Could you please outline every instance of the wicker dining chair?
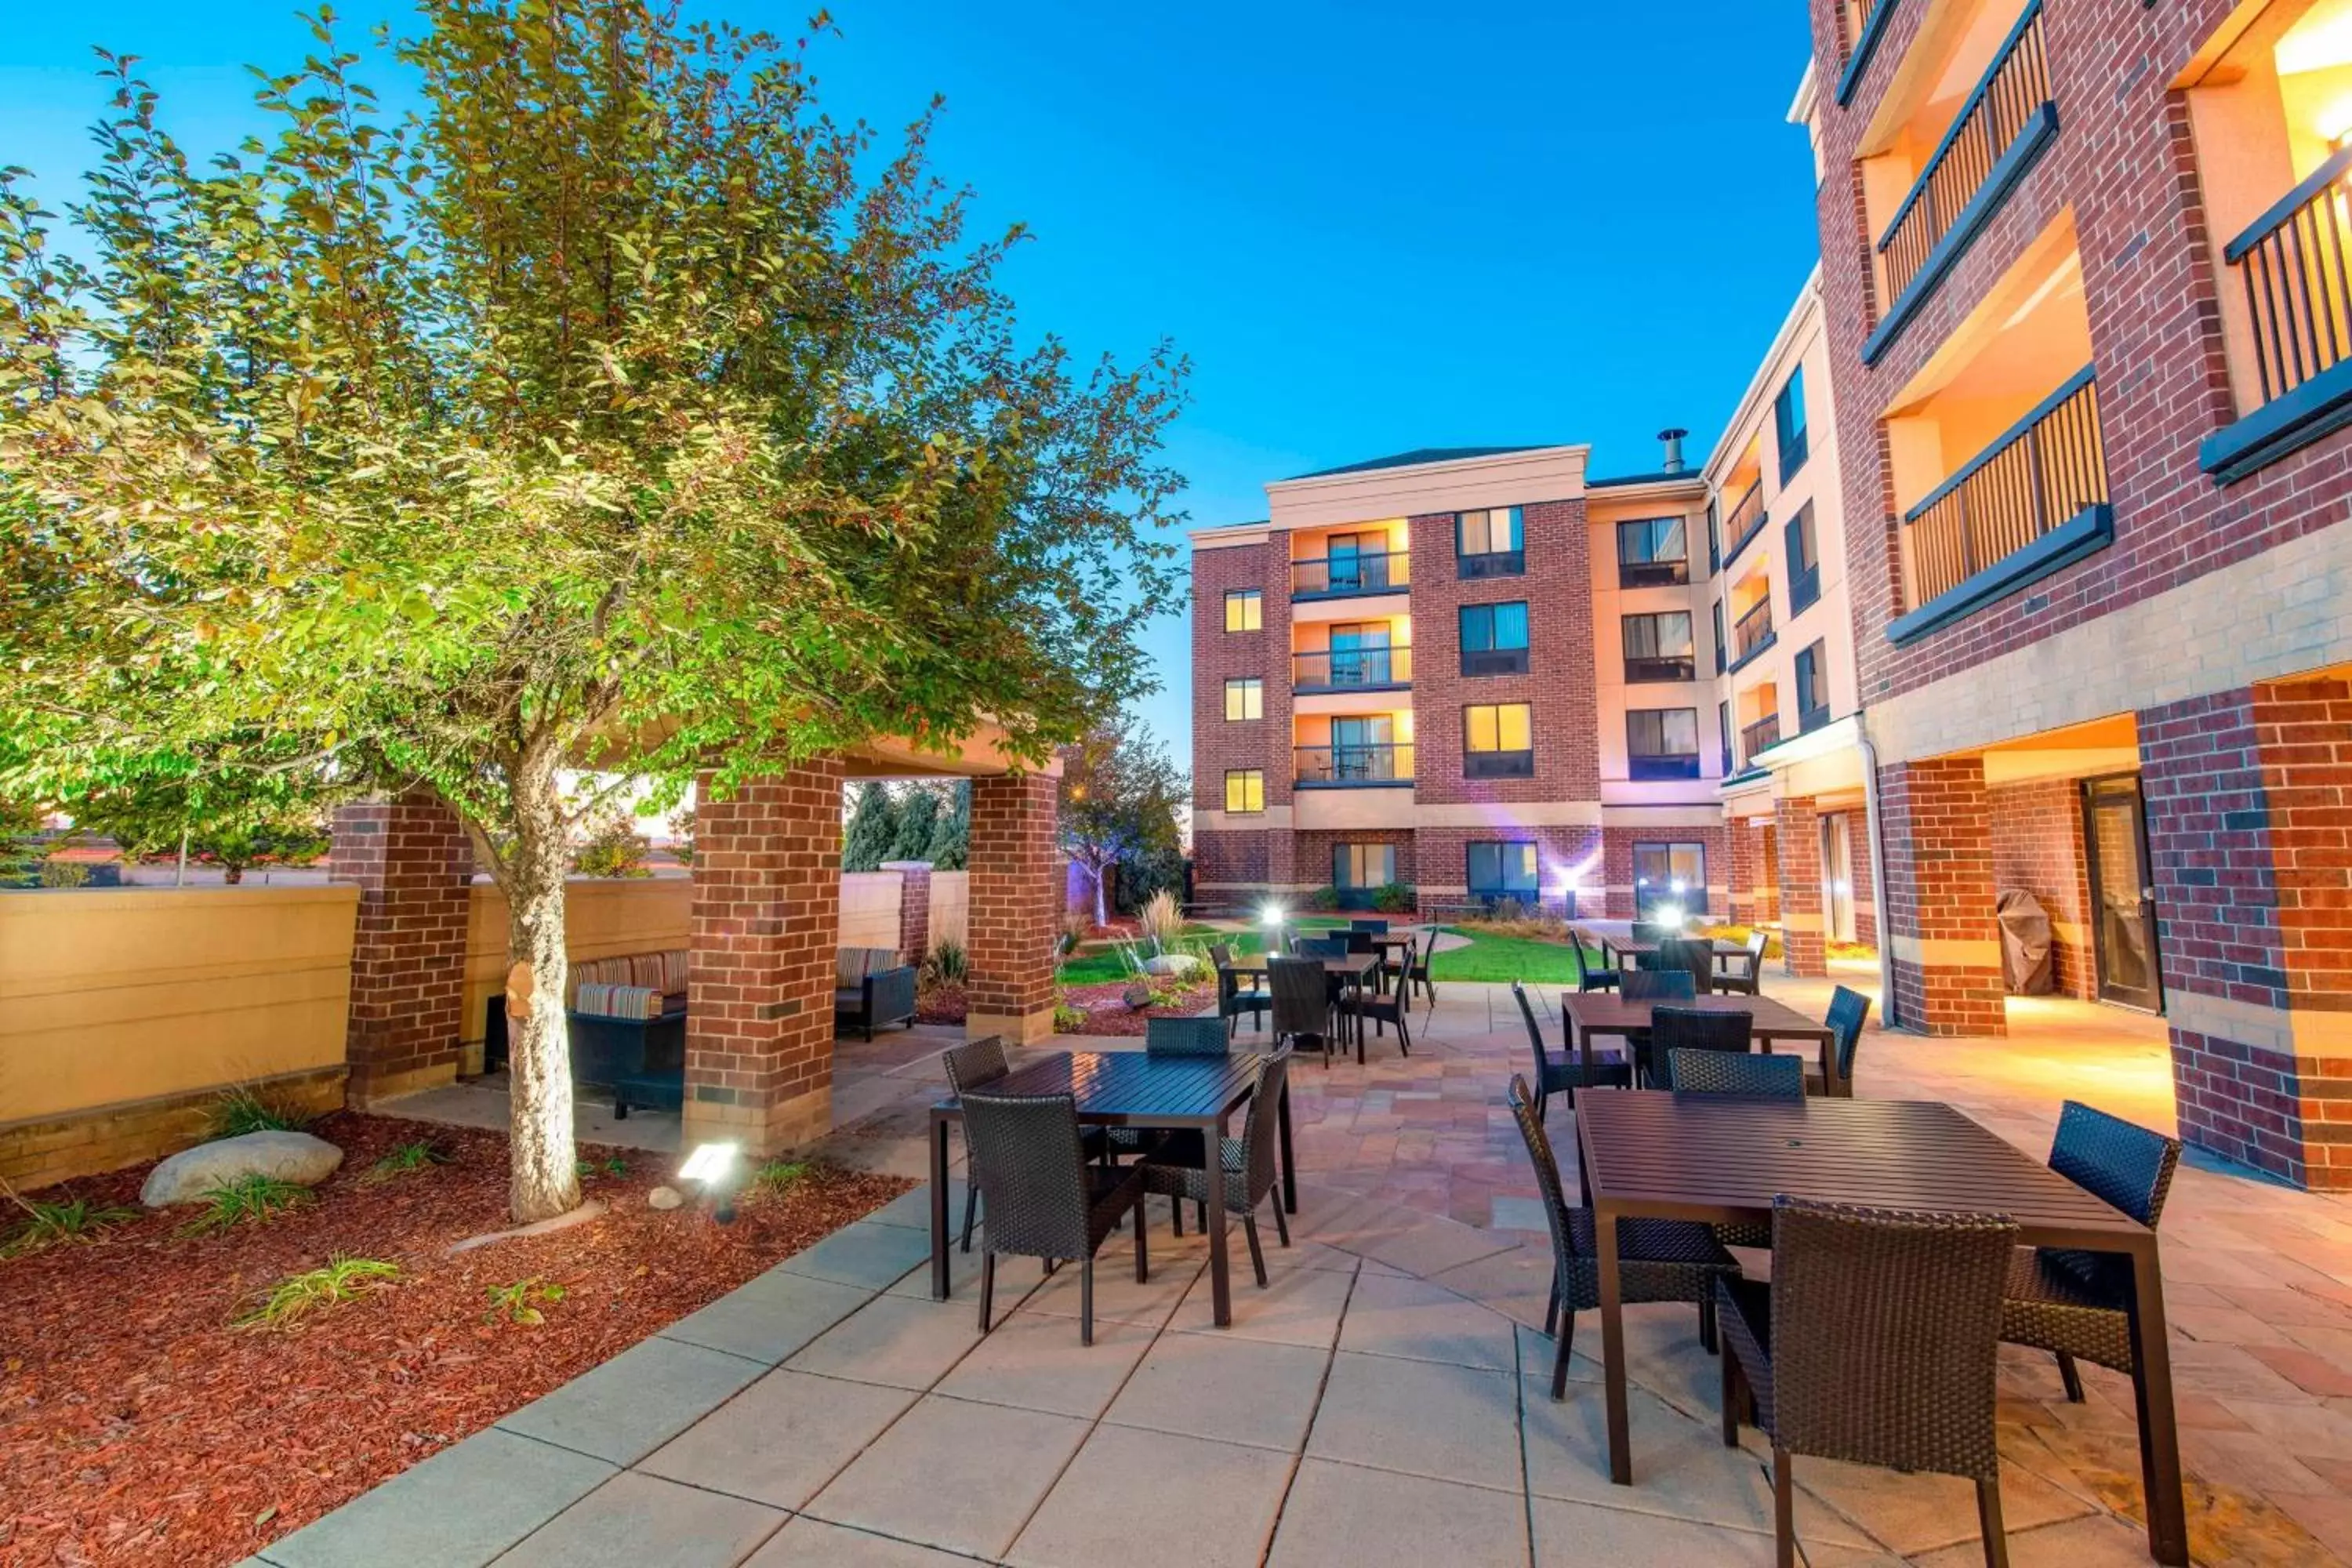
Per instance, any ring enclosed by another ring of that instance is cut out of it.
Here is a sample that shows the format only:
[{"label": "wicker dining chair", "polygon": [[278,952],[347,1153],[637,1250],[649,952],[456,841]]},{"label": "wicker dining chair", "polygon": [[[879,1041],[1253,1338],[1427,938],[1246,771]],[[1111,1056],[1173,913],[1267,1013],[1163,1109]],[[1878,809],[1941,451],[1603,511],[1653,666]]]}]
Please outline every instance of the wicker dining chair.
[{"label": "wicker dining chair", "polygon": [[1324,971],[1319,961],[1270,956],[1268,962],[1272,1005],[1272,1033],[1276,1045],[1311,1046],[1323,1053],[1327,1068],[1338,1038]]},{"label": "wicker dining chair", "polygon": [[1711,993],[1715,978],[1715,953],[1711,939],[1700,938],[1669,939],[1660,948],[1661,967],[1670,970],[1680,967],[1692,974],[1695,994],[1702,996]]},{"label": "wicker dining chair", "polygon": [[1631,937],[1637,942],[1661,942],[1676,933],[1672,929],[1661,923],[1636,920],[1631,923]]},{"label": "wicker dining chair", "polygon": [[[1534,1106],[1525,1075],[1513,1074],[1507,1098],[1542,1193],[1555,1262],[1544,1331],[1557,1340],[1550,1392],[1553,1401],[1564,1400],[1576,1311],[1599,1308],[1601,1301],[1594,1212],[1568,1203],[1549,1137]],[[1738,1278],[1741,1265],[1717,1243],[1706,1226],[1687,1221],[1647,1218],[1618,1219],[1620,1300],[1624,1303],[1686,1302],[1697,1306],[1701,1342],[1711,1352],[1717,1347],[1715,1289],[1717,1280]]]},{"label": "wicker dining chair", "polygon": [[1391,993],[1366,992],[1360,987],[1353,987],[1342,993],[1336,1005],[1340,1016],[1355,1019],[1356,1047],[1360,1066],[1366,1061],[1365,1022],[1370,1022],[1382,1031],[1392,1024],[1398,1030],[1401,1055],[1409,1058],[1411,1052],[1409,1017],[1411,1003],[1402,987]]},{"label": "wicker dining chair", "polygon": [[1805,1079],[1802,1063],[1797,1057],[1739,1053],[1720,1049],[1679,1047],[1667,1051],[1667,1077],[1675,1093],[1799,1100],[1805,1099]]},{"label": "wicker dining chair", "polygon": [[1358,918],[1350,920],[1349,929],[1352,931],[1379,935],[1390,932],[1390,922],[1384,919]]},{"label": "wicker dining chair", "polygon": [[1222,1019],[1213,1016],[1155,1016],[1146,1019],[1145,1050],[1148,1056],[1223,1057],[1231,1053],[1231,1044]]},{"label": "wicker dining chair", "polygon": [[1619,987],[1622,973],[1616,969],[1593,967],[1589,963],[1580,939],[1572,930],[1568,943],[1576,973],[1579,991],[1582,993],[1614,990]]},{"label": "wicker dining chair", "polygon": [[1669,1054],[1678,1050],[1708,1050],[1733,1053],[1748,1053],[1752,1044],[1752,1015],[1745,1011],[1715,1011],[1661,1005],[1653,1008],[1647,1049],[1643,1053],[1645,1074],[1655,1089],[1675,1088]]},{"label": "wicker dining chair", "polygon": [[1232,951],[1223,943],[1212,943],[1209,948],[1209,957],[1218,977],[1220,1016],[1226,1020],[1229,1034],[1237,1028],[1239,1018],[1245,1014],[1251,1016],[1259,1029],[1265,1029],[1266,1014],[1271,1005],[1270,991],[1261,987],[1242,987],[1238,977],[1230,968],[1234,962]]},{"label": "wicker dining chair", "polygon": [[1295,956],[1318,960],[1347,957],[1349,953],[1348,936],[1344,933],[1334,933],[1329,935],[1311,937],[1302,935],[1294,939],[1292,946]]},{"label": "wicker dining chair", "polygon": [[1695,1000],[1696,993],[1695,984],[1687,970],[1633,969],[1622,972],[1620,979],[1619,994],[1628,1000],[1678,1001]]},{"label": "wicker dining chair", "polygon": [[1073,1095],[1003,1095],[978,1092],[960,1097],[971,1164],[986,1209],[979,1310],[981,1332],[991,1329],[994,1266],[998,1255],[1036,1257],[1048,1266],[1069,1260],[1081,1266],[1081,1340],[1092,1345],[1094,1261],[1101,1244],[1131,1209],[1136,1212],[1136,1279],[1148,1281],[1147,1229],[1139,1205],[1145,1192],[1144,1169],[1088,1163],[1084,1152]]},{"label": "wicker dining chair", "polygon": [[[1002,1037],[991,1036],[946,1049],[941,1058],[951,1093],[961,1101],[967,1093],[1008,1076],[1009,1063]],[[967,1133],[967,1199],[961,1230],[961,1251],[971,1253],[980,1193],[970,1168],[970,1141]]]},{"label": "wicker dining chair", "polygon": [[1555,1059],[1548,1048],[1531,1003],[1522,984],[1515,980],[1510,986],[1523,1017],[1536,1067],[1534,1111],[1539,1121],[1545,1117],[1551,1094],[1564,1094],[1572,1109],[1577,1089],[1586,1087],[1632,1088],[1633,1068],[1620,1052],[1596,1053],[1589,1076],[1581,1054],[1572,1054],[1565,1059]]},{"label": "wicker dining chair", "polygon": [[1792,1458],[1802,1455],[1916,1472],[1955,1475],[1975,1482],[1987,1563],[2006,1566],[1995,1418],[2001,1285],[2019,1227],[2002,1215],[1913,1213],[1807,1202],[1782,1195],[1775,1200],[1772,1278],[1769,1283],[1725,1278],[1715,1285],[1723,1343],[1721,1405],[1723,1442],[1736,1447],[1738,1421],[1748,1407],[1772,1444],[1777,1557],[1780,1568],[1794,1568]]},{"label": "wicker dining chair", "polygon": [[1735,993],[1753,995],[1760,994],[1760,978],[1765,952],[1769,942],[1769,932],[1755,931],[1750,933],[1742,953],[1719,956],[1713,973],[1714,989],[1720,993]]},{"label": "wicker dining chair", "polygon": [[1433,1009],[1434,989],[1430,972],[1430,962],[1435,947],[1437,932],[1433,926],[1423,938],[1416,939],[1415,944],[1406,950],[1402,987],[1409,998],[1412,985],[1419,984],[1426,1001]]},{"label": "wicker dining chair", "polygon": [[[2068,1399],[2080,1404],[2084,1397],[2076,1361],[2086,1360],[2137,1378],[2129,1325],[2133,1289],[2129,1263],[2117,1255],[2045,1247],[2019,1247],[2012,1257],[2002,1306],[2002,1340],[2054,1352]],[[2070,1100],[2063,1104],[2049,1162],[2052,1169],[2151,1229],[2158,1225],[2182,1147],[2181,1142]]]},{"label": "wicker dining chair", "polygon": [[[1834,1092],[1839,1098],[1853,1098],[1853,1071],[1858,1045],[1871,1007],[1870,997],[1842,985],[1836,988],[1824,1020],[1832,1033],[1832,1050],[1838,1071],[1838,1081]],[[1808,1091],[1817,1094],[1826,1092],[1818,1068],[1807,1069]]]},{"label": "wicker dining chair", "polygon": [[[1265,1289],[1269,1283],[1255,1214],[1259,1205],[1274,1193],[1279,1177],[1276,1154],[1280,1100],[1285,1092],[1291,1052],[1282,1051],[1265,1058],[1246,1109],[1242,1135],[1221,1139],[1219,1167],[1227,1215],[1242,1220],[1257,1285]],[[1193,1130],[1173,1131],[1142,1165],[1145,1190],[1172,1199],[1174,1234],[1182,1235],[1182,1208],[1187,1200],[1203,1206],[1208,1196],[1204,1135]],[[1286,1249],[1292,1243],[1279,1196],[1272,1205],[1279,1243]]]}]

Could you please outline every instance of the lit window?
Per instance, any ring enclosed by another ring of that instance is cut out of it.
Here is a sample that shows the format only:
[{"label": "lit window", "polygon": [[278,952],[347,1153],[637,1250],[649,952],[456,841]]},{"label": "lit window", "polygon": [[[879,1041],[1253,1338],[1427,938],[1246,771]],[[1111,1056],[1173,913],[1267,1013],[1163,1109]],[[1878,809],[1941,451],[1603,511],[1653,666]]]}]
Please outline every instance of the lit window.
[{"label": "lit window", "polygon": [[1224,716],[1228,721],[1256,720],[1263,718],[1263,683],[1259,678],[1228,679],[1224,683]]},{"label": "lit window", "polygon": [[1341,889],[1373,889],[1396,882],[1395,846],[1384,844],[1337,843],[1333,848],[1333,885]]},{"label": "lit window", "polygon": [[1521,509],[1514,507],[1458,513],[1456,517],[1457,554],[1465,557],[1515,552],[1523,550]]},{"label": "lit window", "polygon": [[1262,630],[1262,594],[1259,589],[1228,591],[1224,595],[1224,628],[1228,633]]},{"label": "lit window", "polygon": [[1231,814],[1261,814],[1265,808],[1263,771],[1258,769],[1229,770],[1225,773],[1225,810]]},{"label": "lit window", "polygon": [[1531,751],[1531,705],[1523,703],[1472,706],[1465,709],[1465,750],[1474,753],[1523,752]]},{"label": "lit window", "polygon": [[1472,841],[1465,846],[1466,880],[1472,893],[1480,897],[1533,895],[1538,889],[1537,847],[1533,841]]}]

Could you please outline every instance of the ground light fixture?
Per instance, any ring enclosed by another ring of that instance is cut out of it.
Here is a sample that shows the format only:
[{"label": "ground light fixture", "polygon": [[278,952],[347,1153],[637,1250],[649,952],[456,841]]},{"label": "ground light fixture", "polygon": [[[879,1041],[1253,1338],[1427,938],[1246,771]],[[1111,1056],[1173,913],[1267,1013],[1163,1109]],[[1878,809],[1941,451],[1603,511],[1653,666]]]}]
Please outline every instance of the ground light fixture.
[{"label": "ground light fixture", "polygon": [[740,1184],[740,1146],[732,1141],[698,1144],[678,1171],[679,1180],[698,1185],[702,1194],[711,1202],[714,1220],[722,1225],[731,1224],[735,1217],[734,1199]]}]

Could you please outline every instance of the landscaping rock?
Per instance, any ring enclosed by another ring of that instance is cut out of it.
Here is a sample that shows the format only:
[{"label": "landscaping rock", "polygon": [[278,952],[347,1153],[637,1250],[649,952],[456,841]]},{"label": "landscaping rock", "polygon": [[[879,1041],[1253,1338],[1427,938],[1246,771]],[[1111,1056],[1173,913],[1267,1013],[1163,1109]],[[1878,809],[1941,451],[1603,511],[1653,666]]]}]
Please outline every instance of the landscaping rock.
[{"label": "landscaping rock", "polygon": [[151,1209],[202,1201],[207,1193],[256,1174],[307,1187],[324,1182],[341,1164],[344,1155],[340,1148],[310,1134],[288,1131],[263,1131],[211,1142],[168,1157],[155,1167],[142,1187],[141,1199]]},{"label": "landscaping rock", "polygon": [[675,1210],[683,1205],[686,1200],[683,1194],[676,1189],[666,1185],[660,1185],[651,1189],[647,1195],[647,1202],[650,1207],[658,1211]]},{"label": "landscaping rock", "polygon": [[1144,967],[1148,973],[1181,978],[1202,972],[1205,967],[1201,958],[1186,953],[1156,955],[1145,961]]}]

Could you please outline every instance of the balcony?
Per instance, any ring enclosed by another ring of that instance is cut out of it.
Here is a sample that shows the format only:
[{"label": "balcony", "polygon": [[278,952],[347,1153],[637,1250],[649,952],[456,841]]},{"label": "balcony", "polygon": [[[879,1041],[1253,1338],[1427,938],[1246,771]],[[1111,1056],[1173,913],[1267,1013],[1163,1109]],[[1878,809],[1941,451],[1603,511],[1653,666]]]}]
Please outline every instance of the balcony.
[{"label": "balcony", "polygon": [[1848,105],[1884,34],[1889,15],[1896,8],[1896,0],[1846,0],[1842,9],[1849,40],[1845,61],[1835,87],[1835,100],[1842,108]]},{"label": "balcony", "polygon": [[2094,370],[2086,366],[1903,516],[1912,610],[1888,625],[1887,636],[1899,645],[1948,624],[2106,545],[2113,534]]},{"label": "balcony", "polygon": [[1528,649],[1525,646],[1515,647],[1465,649],[1461,650],[1461,674],[1466,678],[1526,673],[1528,668]]},{"label": "balcony", "polygon": [[2352,264],[2346,247],[2352,242],[2352,213],[2347,213],[2346,181],[2352,176],[2352,147],[2336,152],[2224,247],[2223,261],[2242,292],[2249,324],[2259,402],[2252,410],[2203,442],[2200,463],[2224,482],[2234,480],[2343,425],[2352,415]]},{"label": "balcony", "polygon": [[1724,530],[1727,544],[1722,554],[1722,563],[1727,566],[1764,528],[1767,516],[1759,479],[1748,488],[1726,519]]},{"label": "balcony", "polygon": [[1413,745],[1407,742],[1302,746],[1295,748],[1295,784],[1307,787],[1410,787],[1413,780]]},{"label": "balcony", "polygon": [[2041,0],[2032,0],[1922,169],[1875,245],[1886,308],[1862,348],[1864,363],[1876,363],[2057,133],[2057,120],[2043,47]]},{"label": "balcony", "polygon": [[1759,754],[1779,743],[1781,738],[1780,715],[1775,711],[1742,727],[1740,731],[1741,752],[1748,764],[1752,767]]},{"label": "balcony", "polygon": [[1735,672],[1754,658],[1773,646],[1776,637],[1769,593],[1739,616],[1734,626],[1735,653],[1728,669]]},{"label": "balcony", "polygon": [[1631,753],[1628,759],[1628,777],[1635,781],[1651,781],[1696,779],[1702,775],[1701,757],[1694,752],[1687,753]]},{"label": "balcony", "polygon": [[1516,550],[1457,555],[1457,579],[1465,581],[1523,575],[1526,570],[1525,551]]},{"label": "balcony", "polygon": [[1404,591],[1410,585],[1409,552],[1368,552],[1296,561],[1291,563],[1293,600],[1337,598]]},{"label": "balcony", "polygon": [[1535,772],[1532,749],[1505,751],[1465,752],[1464,776],[1468,779],[1490,779],[1532,777]]},{"label": "balcony", "polygon": [[1405,689],[1412,681],[1411,648],[1406,645],[1294,653],[1294,690],[1300,693]]},{"label": "balcony", "polygon": [[1690,654],[1662,657],[1638,657],[1628,654],[1624,659],[1624,679],[1627,684],[1689,681],[1696,678],[1696,662]]}]

